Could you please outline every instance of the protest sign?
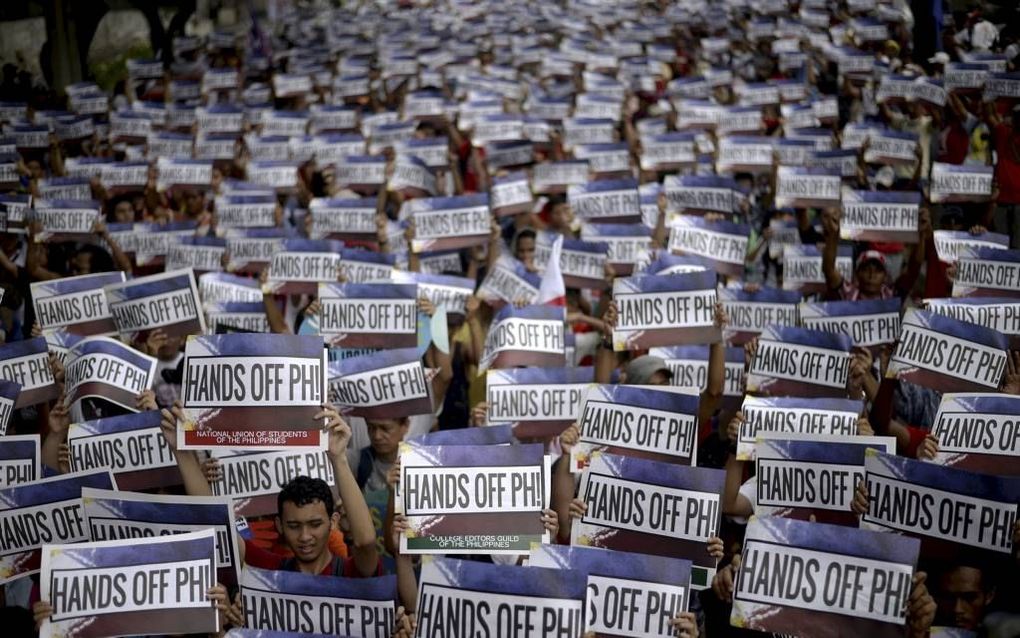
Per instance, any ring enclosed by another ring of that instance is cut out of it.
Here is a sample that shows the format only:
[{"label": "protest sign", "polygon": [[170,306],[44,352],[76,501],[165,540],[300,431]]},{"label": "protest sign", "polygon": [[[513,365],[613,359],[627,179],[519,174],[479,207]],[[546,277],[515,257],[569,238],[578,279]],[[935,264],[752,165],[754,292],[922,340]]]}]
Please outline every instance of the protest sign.
[{"label": "protest sign", "polygon": [[276,198],[271,192],[247,194],[242,191],[228,195],[217,196],[215,200],[215,216],[217,229],[238,228],[269,227],[276,226],[276,213],[277,205]]},{"label": "protest sign", "polygon": [[799,310],[801,325],[805,328],[838,334],[849,336],[854,347],[868,347],[895,343],[899,337],[900,329],[900,312],[901,300],[897,298],[884,299],[847,301],[801,303]]},{"label": "protest sign", "polygon": [[[437,180],[432,170],[422,160],[415,156],[405,155],[398,155],[393,165],[393,169],[387,183],[387,189],[392,192],[399,193],[407,197],[423,197],[437,194]],[[376,152],[381,152],[381,149],[374,140],[370,149]]]},{"label": "protest sign", "polygon": [[918,219],[921,196],[919,192],[877,191],[860,191],[846,189],[842,194],[842,215],[840,221],[840,235],[842,239],[857,241],[885,241],[905,243],[918,243]]},{"label": "protest sign", "polygon": [[586,547],[569,547],[558,545],[543,545],[531,548],[528,563],[529,567],[578,570],[587,575],[585,630],[599,637],[621,636],[635,638],[650,636],[669,637],[675,633],[669,621],[688,609],[690,572],[690,561]]},{"label": "protest sign", "polygon": [[712,175],[686,175],[682,176],[666,176],[663,182],[663,190],[665,194],[668,212],[696,213],[717,212],[727,214],[732,213],[737,201],[736,191],[737,187],[736,183],[732,178]]},{"label": "protest sign", "polygon": [[[757,174],[770,172],[773,165],[774,153],[774,144],[771,137],[757,136],[727,136],[720,139],[716,164],[718,171],[722,173],[750,172]],[[754,109],[746,112],[752,123],[751,131],[757,131],[760,126],[761,118],[761,109]],[[734,130],[741,125],[736,123]]]},{"label": "protest sign", "polygon": [[226,231],[225,251],[227,259],[226,270],[230,272],[237,272],[259,274],[271,262],[273,254],[282,249],[284,239],[295,236],[293,232],[280,228],[252,228],[248,229],[230,229]]},{"label": "protest sign", "polygon": [[22,435],[0,436],[0,489],[31,483],[39,479],[41,470],[40,457],[40,434]]},{"label": "protest sign", "polygon": [[[477,296],[482,299],[491,303],[500,303],[513,304],[518,302],[531,303],[537,296],[541,280],[538,274],[530,272],[526,266],[521,262],[508,255],[501,254],[493,268],[487,274],[478,289]],[[457,261],[459,266],[459,257]]]},{"label": "protest sign", "polygon": [[628,177],[632,172],[630,146],[625,142],[613,142],[609,143],[596,143],[579,145],[574,148],[574,158],[585,160],[589,163],[590,170],[593,176],[607,179]]},{"label": "protest sign", "polygon": [[350,348],[404,348],[417,346],[418,311],[417,286],[413,284],[378,283],[374,284],[320,284],[318,297],[320,302],[319,318],[319,331],[330,346]]},{"label": "protest sign", "polygon": [[87,241],[92,238],[93,227],[100,218],[100,203],[92,200],[35,200],[30,218],[39,226],[34,236],[34,242]]},{"label": "protest sign", "polygon": [[197,222],[192,220],[183,222],[170,222],[164,225],[156,224],[135,224],[129,232],[111,232],[123,251],[128,254],[133,253],[136,265],[143,266],[157,266],[165,264],[165,257],[179,239],[194,236],[197,228]]},{"label": "protest sign", "polygon": [[992,193],[994,166],[976,165],[957,165],[938,162],[934,162],[931,167],[929,199],[934,203],[961,202],[978,202],[987,201]]},{"label": "protest sign", "polygon": [[107,303],[121,336],[131,340],[144,339],[150,331],[159,328],[168,336],[182,336],[206,332],[193,270],[188,269],[155,274],[105,286]]},{"label": "protest sign", "polygon": [[799,303],[802,297],[797,291],[776,289],[765,287],[751,291],[739,289],[720,287],[718,291],[718,298],[729,320],[723,332],[724,337],[731,345],[743,345],[761,333],[768,325],[797,326],[799,322]]},{"label": "protest sign", "polygon": [[[783,289],[808,294],[825,292],[828,287],[822,265],[822,254],[816,245],[784,244],[782,251],[783,273]],[[851,281],[854,275],[853,246],[842,244],[837,247],[836,268],[845,281]]]},{"label": "protest sign", "polygon": [[514,215],[531,211],[534,204],[534,198],[527,173],[522,172],[516,172],[500,177],[496,177],[490,187],[490,204],[493,214],[497,217]]},{"label": "protest sign", "polygon": [[[653,356],[662,358],[672,375],[669,384],[691,394],[703,393],[708,387],[708,378],[709,360],[711,356],[711,346],[702,345],[676,346],[650,348],[648,353]],[[723,405],[731,403],[734,398],[738,401],[744,396],[745,354],[743,347],[726,347],[724,355],[725,361],[723,375],[724,380],[722,393]]]},{"label": "protest sign", "polygon": [[92,193],[88,178],[84,177],[56,177],[40,179],[38,183],[38,195],[41,200],[89,200]]},{"label": "protest sign", "polygon": [[739,276],[743,273],[745,257],[747,253],[749,228],[743,224],[738,224],[727,221],[707,221],[703,218],[687,215],[683,215],[671,221],[669,247],[671,251],[703,257],[721,274]]},{"label": "protest sign", "polygon": [[447,197],[435,197],[416,200],[412,216],[414,227],[414,236],[411,243],[412,250],[417,253],[432,251],[460,249],[487,243],[491,230],[492,218],[489,209],[489,196],[485,193]]},{"label": "protest sign", "polygon": [[248,332],[269,333],[271,330],[264,303],[242,302],[219,302],[205,305],[208,334],[225,334],[231,332]]},{"label": "protest sign", "polygon": [[619,455],[694,466],[697,460],[698,416],[698,396],[642,387],[607,385],[592,385],[582,399],[578,424],[580,431],[579,442],[571,449],[571,470],[578,473],[589,466],[594,456],[606,452]]},{"label": "protest sign", "polygon": [[204,304],[224,303],[228,302],[257,303],[262,304],[262,294],[257,281],[249,278],[222,273],[205,273],[199,277],[199,288],[201,299]]},{"label": "protest sign", "polygon": [[486,402],[488,406],[487,419],[489,423],[511,424],[516,439],[547,438],[557,436],[578,418],[583,393],[594,380],[594,369],[590,367],[533,367],[488,370],[486,374]]},{"label": "protest sign", "polygon": [[869,498],[869,509],[861,518],[861,527],[881,531],[893,531],[920,538],[922,555],[928,558],[956,558],[965,549],[975,548],[991,557],[1002,559],[1013,551],[1013,531],[1020,507],[1020,476],[1005,477],[981,474],[869,450],[865,459],[866,475],[865,481]]},{"label": "protest sign", "polygon": [[396,512],[406,515],[409,528],[400,538],[401,554],[518,554],[526,552],[533,543],[549,543],[550,538],[542,523],[541,513],[550,503],[550,460],[541,444],[525,444],[513,446],[410,446],[403,444],[400,451],[400,478],[395,497]]},{"label": "protest sign", "polygon": [[789,439],[786,433],[770,433],[756,442],[756,488],[753,511],[757,517],[774,516],[854,527],[858,526],[857,518],[850,507],[857,486],[865,477],[864,461],[866,448],[874,448],[895,454],[896,444],[894,437],[865,437],[849,439],[835,435],[810,435],[806,437]]},{"label": "protest sign", "polygon": [[387,162],[383,156],[373,155],[349,155],[336,165],[336,180],[341,184],[345,185],[358,192],[374,192],[379,187],[386,183],[386,174]]},{"label": "protest sign", "polygon": [[965,247],[960,251],[953,283],[953,297],[987,296],[1016,298],[1020,296],[1020,250],[1010,250],[982,247]]},{"label": "protest sign", "polygon": [[930,433],[938,440],[938,453],[933,462],[943,465],[972,471],[998,475],[1020,476],[1020,463],[1016,460],[1020,455],[1020,398],[998,393],[959,393],[943,395]]},{"label": "protest sign", "polygon": [[582,474],[578,495],[587,506],[586,513],[572,524],[571,544],[589,546],[690,560],[693,565],[691,572],[691,586],[696,589],[706,589],[713,578],[716,562],[707,552],[707,539],[718,534],[724,474],[721,470],[691,467],[637,458],[603,454],[594,457],[589,466]]},{"label": "protest sign", "polygon": [[82,506],[81,491],[83,487],[110,489],[114,487],[113,478],[107,470],[83,473],[46,478],[0,489],[0,584],[5,584],[18,578],[38,572],[42,545],[54,543],[73,543],[85,541],[89,538]]},{"label": "protest sign", "polygon": [[[6,220],[6,233],[22,235],[27,234],[27,223],[30,212],[31,195],[0,194],[0,216]],[[3,163],[0,159],[0,175],[2,175]],[[14,168],[13,161],[10,166]]]},{"label": "protest sign", "polygon": [[883,164],[894,166],[911,165],[918,161],[917,153],[918,145],[918,134],[907,131],[899,131],[892,129],[878,129],[871,132],[868,147],[864,154],[864,161],[868,163]]},{"label": "protest sign", "polygon": [[246,176],[251,183],[263,187],[285,192],[291,191],[298,186],[298,162],[287,160],[264,160],[262,161],[248,161],[246,168]]},{"label": "protest sign", "polygon": [[751,630],[799,635],[809,626],[813,635],[831,638],[847,634],[888,638],[903,636],[915,567],[920,549],[916,540],[852,528],[780,518],[755,518],[748,523],[741,563],[735,574],[731,625]]},{"label": "protest sign", "polygon": [[564,309],[560,306],[525,306],[520,308],[508,304],[495,315],[486,337],[483,354],[479,366],[479,370],[524,366],[550,367],[563,365],[565,361],[564,346],[565,342]]},{"label": "protest sign", "polygon": [[776,206],[781,208],[794,207],[831,207],[839,205],[841,194],[841,174],[828,168],[789,166],[781,165],[777,168],[776,189]]},{"label": "protest sign", "polygon": [[751,361],[747,378],[747,391],[775,396],[824,396],[838,398],[845,397],[849,375],[851,340],[846,335],[806,329],[781,326],[769,326],[761,334],[755,354]]},{"label": "protest sign", "polygon": [[394,601],[397,597],[396,575],[369,578],[323,578],[318,575],[284,570],[268,570],[246,567],[241,578],[241,596],[246,626],[253,630],[265,630],[288,632],[292,635],[319,635],[356,636],[362,638],[390,638],[395,617]]},{"label": "protest sign", "polygon": [[706,272],[672,275],[644,275],[637,277],[615,279],[613,285],[613,298],[619,313],[613,332],[613,347],[617,351],[646,349],[655,346],[718,342],[721,338],[721,332],[714,319],[716,299],[716,273]]},{"label": "protest sign", "polygon": [[22,387],[20,383],[4,379],[0,379],[0,437],[6,435],[8,425],[15,408]]},{"label": "protest sign", "polygon": [[430,386],[416,348],[399,348],[345,359],[329,363],[329,400],[343,413],[368,419],[375,418],[389,419],[418,414],[429,414],[433,412]]},{"label": "protest sign", "polygon": [[[608,257],[608,244],[589,242],[572,239],[562,239],[559,264],[565,287],[569,288],[602,289],[606,282],[606,265]],[[544,272],[550,259],[553,245],[560,234],[549,231],[539,231],[536,238],[535,261],[540,271]]]},{"label": "protest sign", "polygon": [[559,634],[566,636],[580,636],[583,630],[584,604],[586,581],[584,574],[576,570],[492,564],[446,558],[436,558],[424,563],[421,574],[417,605],[417,618],[415,638],[443,638],[455,635],[472,635],[479,632],[518,638],[538,638]]},{"label": "protest sign", "polygon": [[84,275],[31,283],[31,293],[37,322],[44,332],[60,329],[79,335],[109,335],[117,333],[117,328],[109,309],[104,289],[106,285],[125,282],[124,272],[112,272]]},{"label": "protest sign", "polygon": [[40,635],[46,638],[95,638],[135,634],[141,626],[148,631],[168,634],[217,632],[220,628],[216,607],[207,597],[207,591],[216,584],[214,569],[215,542],[213,530],[203,530],[166,538],[136,539],[82,543],[74,545],[46,545],[43,550],[40,582],[41,594],[53,607],[53,614],[41,624]]},{"label": "protest sign", "polygon": [[427,446],[468,445],[478,446],[495,445],[509,445],[515,440],[512,425],[489,425],[485,427],[464,428],[453,430],[441,430],[407,438],[405,441],[412,446]]},{"label": "protest sign", "polygon": [[934,233],[934,242],[939,259],[948,264],[956,263],[961,256],[968,249],[978,249],[982,248],[997,249],[1009,249],[1010,237],[1006,234],[986,232],[975,234],[968,231],[959,231],[937,230]]},{"label": "protest sign", "polygon": [[60,390],[54,378],[50,364],[47,342],[44,337],[30,339],[0,345],[0,379],[20,384],[21,388],[13,408],[17,409],[53,400],[59,396]]},{"label": "protest sign", "polygon": [[433,275],[413,272],[399,271],[393,271],[392,282],[399,284],[417,284],[417,295],[426,299],[436,307],[442,306],[449,312],[464,314],[466,301],[474,294],[474,281],[467,278],[449,275]]},{"label": "protest sign", "polygon": [[642,253],[646,253],[652,249],[651,229],[643,224],[583,224],[581,228],[581,240],[592,243],[604,243],[608,248],[608,261],[616,275],[623,276],[629,275],[633,272],[635,263]]},{"label": "protest sign", "polygon": [[70,424],[67,435],[68,457],[71,472],[85,472],[107,468],[113,473],[119,488],[123,490],[136,491],[181,484],[182,480],[173,452],[161,431],[161,414],[159,410],[150,410],[137,413],[102,418]]},{"label": "protest sign", "polygon": [[275,294],[317,294],[319,283],[337,282],[341,260],[340,251],[343,247],[342,241],[327,240],[288,239],[283,242],[282,249],[273,254],[268,271],[267,281],[263,286],[263,292]]},{"label": "protest sign", "polygon": [[390,280],[395,272],[396,255],[376,252],[359,248],[344,248],[339,251],[340,260],[339,265],[339,276],[346,279],[347,283],[372,283]]},{"label": "protest sign", "polygon": [[110,337],[88,337],[75,344],[70,350],[65,369],[65,405],[71,408],[72,412],[87,415],[91,411],[82,404],[83,400],[98,398],[108,401],[132,412],[137,411],[137,395],[152,386],[158,359],[146,355]]},{"label": "protest sign", "polygon": [[761,398],[746,396],[741,407],[743,418],[737,439],[737,460],[755,460],[758,440],[767,433],[829,435],[847,438],[855,437],[858,432],[858,420],[864,409],[862,401],[842,398],[791,398],[771,397]]},{"label": "protest sign", "polygon": [[149,494],[88,488],[82,488],[82,499],[91,541],[110,541],[159,537],[183,534],[212,528],[215,533],[215,556],[216,582],[231,587],[236,586],[241,568],[239,557],[233,501],[225,497],[210,497]]},{"label": "protest sign", "polygon": [[323,424],[314,418],[325,401],[326,375],[326,353],[320,336],[265,334],[198,335],[189,339],[185,349],[182,389],[182,399],[185,417],[177,432],[179,449],[212,448],[252,449],[285,447],[317,447]]},{"label": "protest sign", "polygon": [[214,496],[231,497],[237,517],[252,517],[278,513],[277,496],[281,489],[297,476],[306,476],[323,480],[330,486],[335,486],[332,463],[323,449],[308,450],[290,449],[285,451],[271,452],[236,453],[228,451],[218,451],[214,449],[212,455],[216,458],[221,470],[220,478],[209,483]]},{"label": "protest sign", "polygon": [[1002,333],[1008,338],[1011,349],[1020,349],[1020,298],[1009,298],[990,296],[975,297],[925,299],[926,309],[936,314],[943,315],[954,319],[979,325]]},{"label": "protest sign", "polygon": [[362,240],[375,238],[377,231],[377,199],[368,197],[352,199],[330,198],[312,198],[308,208],[311,219],[311,229],[308,236],[312,239]]},{"label": "protest sign", "polygon": [[567,191],[568,203],[575,214],[583,221],[599,223],[637,223],[641,218],[637,180],[632,178],[613,180],[601,180],[570,186]]},{"label": "protest sign", "polygon": [[961,392],[997,389],[1005,371],[1008,345],[1006,337],[1002,333],[980,326],[922,310],[908,309],[903,318],[901,335],[886,372],[887,378],[895,378],[943,392]]},{"label": "protest sign", "polygon": [[539,163],[534,166],[532,173],[532,191],[537,194],[550,194],[565,193],[570,185],[578,185],[587,183],[589,179],[589,166],[587,160],[563,160],[565,161],[545,162]]}]

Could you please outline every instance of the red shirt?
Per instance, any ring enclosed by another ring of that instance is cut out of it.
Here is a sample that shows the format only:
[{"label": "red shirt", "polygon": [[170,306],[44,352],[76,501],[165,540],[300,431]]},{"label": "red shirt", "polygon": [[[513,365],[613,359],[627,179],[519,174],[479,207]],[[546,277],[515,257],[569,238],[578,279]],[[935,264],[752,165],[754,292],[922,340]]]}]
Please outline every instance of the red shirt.
[{"label": "red shirt", "polygon": [[1020,204],[1020,132],[1015,132],[1011,126],[1004,124],[1000,124],[994,128],[995,149],[997,153],[997,163],[995,169],[995,176],[999,189],[999,195],[998,202],[1002,204]]},{"label": "red shirt", "polygon": [[[245,563],[256,568],[275,570],[282,570],[288,560],[287,558],[264,549],[255,544],[251,540],[245,539]],[[352,578],[363,578],[357,567],[353,557],[348,558],[342,558],[342,565],[341,576]],[[333,576],[333,562],[330,561],[319,575]],[[382,576],[382,565],[380,560],[375,573],[370,576]]]}]

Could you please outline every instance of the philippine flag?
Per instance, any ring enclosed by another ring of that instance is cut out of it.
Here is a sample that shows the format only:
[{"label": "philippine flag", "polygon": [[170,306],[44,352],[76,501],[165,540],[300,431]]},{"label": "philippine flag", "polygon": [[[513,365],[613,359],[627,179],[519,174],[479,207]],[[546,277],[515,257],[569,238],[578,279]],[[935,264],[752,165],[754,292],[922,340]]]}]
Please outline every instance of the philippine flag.
[{"label": "philippine flag", "polygon": [[565,287],[560,266],[560,262],[563,240],[563,236],[558,233],[550,252],[550,256],[540,283],[539,291],[535,303],[537,305],[548,305],[565,307],[566,303],[565,296]]}]

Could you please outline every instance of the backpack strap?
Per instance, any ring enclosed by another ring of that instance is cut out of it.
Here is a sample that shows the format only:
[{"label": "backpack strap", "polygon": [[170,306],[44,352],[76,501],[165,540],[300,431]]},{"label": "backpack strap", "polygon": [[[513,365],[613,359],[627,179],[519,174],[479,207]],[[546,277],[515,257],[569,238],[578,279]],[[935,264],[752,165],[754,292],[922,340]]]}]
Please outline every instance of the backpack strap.
[{"label": "backpack strap", "polygon": [[344,568],[344,562],[342,558],[335,556],[334,555],[332,563],[332,575],[335,577],[339,577],[343,576]]}]

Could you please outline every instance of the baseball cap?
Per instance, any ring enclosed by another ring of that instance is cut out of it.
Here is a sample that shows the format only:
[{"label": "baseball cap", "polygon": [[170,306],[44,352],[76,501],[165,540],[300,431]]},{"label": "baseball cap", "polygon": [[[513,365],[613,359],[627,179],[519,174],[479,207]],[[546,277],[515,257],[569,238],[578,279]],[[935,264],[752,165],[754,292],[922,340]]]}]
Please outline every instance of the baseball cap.
[{"label": "baseball cap", "polygon": [[856,266],[858,268],[870,261],[876,261],[884,268],[886,264],[886,258],[882,253],[876,250],[867,250],[859,255],[857,259]]},{"label": "baseball cap", "polygon": [[667,366],[664,359],[650,355],[642,355],[629,362],[625,369],[626,379],[626,383],[630,385],[648,385],[656,372],[662,372],[666,375],[667,379],[672,379],[673,375]]}]

